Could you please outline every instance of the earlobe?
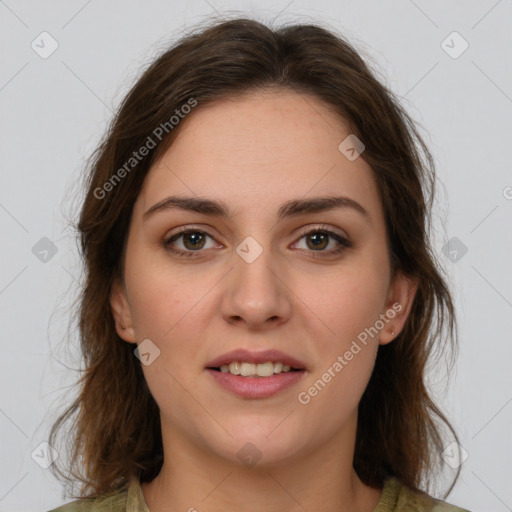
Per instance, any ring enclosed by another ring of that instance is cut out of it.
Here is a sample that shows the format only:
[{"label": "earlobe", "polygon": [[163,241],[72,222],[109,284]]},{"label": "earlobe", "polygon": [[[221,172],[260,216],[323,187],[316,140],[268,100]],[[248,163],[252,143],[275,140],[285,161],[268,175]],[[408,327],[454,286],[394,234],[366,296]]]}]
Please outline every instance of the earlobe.
[{"label": "earlobe", "polygon": [[416,278],[407,277],[401,273],[398,273],[393,281],[389,291],[387,303],[384,313],[389,321],[381,332],[379,338],[379,344],[384,345],[393,341],[403,329],[413,304],[420,281]]},{"label": "earlobe", "polygon": [[131,311],[127,300],[125,287],[116,279],[112,286],[110,296],[110,304],[118,335],[124,340],[131,343],[136,343],[136,338],[132,324]]}]

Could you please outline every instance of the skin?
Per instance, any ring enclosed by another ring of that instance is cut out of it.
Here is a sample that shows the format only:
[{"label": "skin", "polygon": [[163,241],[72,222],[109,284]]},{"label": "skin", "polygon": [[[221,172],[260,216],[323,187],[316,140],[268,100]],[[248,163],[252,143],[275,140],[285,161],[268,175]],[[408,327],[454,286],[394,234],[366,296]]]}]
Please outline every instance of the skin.
[{"label": "skin", "polygon": [[[357,407],[372,372],[378,346],[392,342],[403,327],[418,285],[399,274],[392,281],[383,211],[371,167],[360,157],[350,162],[337,148],[350,132],[346,124],[315,97],[286,90],[269,90],[221,101],[194,111],[183,122],[178,138],[148,174],[134,208],[126,247],[124,283],[114,283],[110,299],[119,335],[132,345],[148,338],[161,350],[158,358],[142,368],[150,390],[160,408],[165,460],[159,476],[141,487],[151,512],[190,510],[302,511],[307,510],[372,512],[379,502],[381,490],[363,485],[352,467],[357,423]],[[303,361],[308,371],[299,384],[266,399],[243,399],[221,388],[205,369],[207,361],[238,347],[259,350],[277,348]],[[315,383],[360,334],[397,302],[403,307],[306,406],[298,402],[297,395]],[[368,212],[369,219],[348,207],[276,221],[278,206],[289,200],[334,194],[347,196],[359,202]],[[235,214],[224,219],[174,209],[158,212],[143,221],[143,213],[170,194],[223,200]],[[185,225],[208,234],[203,244],[178,237],[172,246],[184,250],[201,247],[195,258],[180,257],[167,250],[163,243]],[[354,245],[339,254],[327,254],[340,245],[331,237],[318,249],[301,231],[327,228],[349,239]],[[250,235],[263,247],[262,255],[248,264],[235,250]],[[249,441],[256,446],[262,458],[252,467],[243,464],[236,454]]]}]

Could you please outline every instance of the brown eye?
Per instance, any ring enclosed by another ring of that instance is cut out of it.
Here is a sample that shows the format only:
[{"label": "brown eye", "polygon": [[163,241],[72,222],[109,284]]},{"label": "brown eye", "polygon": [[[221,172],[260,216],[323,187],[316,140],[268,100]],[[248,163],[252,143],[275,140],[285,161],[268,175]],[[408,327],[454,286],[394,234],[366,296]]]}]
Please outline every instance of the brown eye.
[{"label": "brown eye", "polygon": [[[205,246],[207,237],[213,239],[209,234],[199,230],[187,229],[189,230],[184,230],[172,236],[164,241],[164,247],[168,250],[178,255],[193,257],[198,255]],[[176,247],[173,244],[182,238],[182,248]]]},{"label": "brown eye", "polygon": [[320,249],[324,249],[328,245],[329,239],[329,235],[325,232],[318,231],[306,236],[306,240],[310,241],[312,243],[307,242],[308,247],[315,250]]},{"label": "brown eye", "polygon": [[203,234],[198,232],[189,232],[182,235],[183,237],[184,244],[186,248],[192,250],[199,249],[203,248],[204,244],[205,238]]},{"label": "brown eye", "polygon": [[[346,249],[352,247],[352,243],[347,239],[332,231],[325,229],[319,229],[317,228],[303,233],[298,240],[306,239],[306,249],[310,254],[310,256],[315,258],[331,256],[342,252]],[[329,250],[325,250],[329,245],[334,240],[334,247]]]}]

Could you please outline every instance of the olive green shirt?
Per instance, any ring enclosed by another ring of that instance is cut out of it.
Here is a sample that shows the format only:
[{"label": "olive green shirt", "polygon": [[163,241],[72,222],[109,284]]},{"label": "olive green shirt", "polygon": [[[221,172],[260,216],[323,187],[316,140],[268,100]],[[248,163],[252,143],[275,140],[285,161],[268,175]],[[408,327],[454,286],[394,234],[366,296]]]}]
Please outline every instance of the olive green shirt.
[{"label": "olive green shirt", "polygon": [[[460,508],[435,499],[425,494],[418,493],[403,485],[394,476],[385,481],[380,500],[373,512],[470,512],[465,509]],[[79,500],[70,503],[48,512],[150,512],[145,500],[139,481],[133,477],[124,488],[120,490],[98,498]]]}]

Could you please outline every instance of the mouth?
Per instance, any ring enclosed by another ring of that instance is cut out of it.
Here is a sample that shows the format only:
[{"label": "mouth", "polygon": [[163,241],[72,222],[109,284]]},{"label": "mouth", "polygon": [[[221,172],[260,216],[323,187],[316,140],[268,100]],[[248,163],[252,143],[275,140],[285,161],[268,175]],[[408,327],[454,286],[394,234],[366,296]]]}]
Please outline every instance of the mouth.
[{"label": "mouth", "polygon": [[205,368],[216,371],[235,375],[268,377],[276,374],[303,371],[307,370],[303,362],[281,351],[272,349],[257,352],[244,349],[237,349],[222,355],[207,363]]},{"label": "mouth", "polygon": [[242,349],[238,349],[222,355],[207,363],[205,370],[222,389],[245,399],[259,399],[268,398],[296,385],[300,382],[309,371],[301,361],[289,355],[277,350],[267,350],[258,352]]},{"label": "mouth", "polygon": [[[283,369],[276,371],[276,365],[274,365],[274,369],[269,368],[268,370],[255,368],[257,369],[248,368],[244,366],[237,361],[230,364],[214,367],[207,367],[206,370],[213,370],[220,373],[228,373],[232,375],[236,375],[242,377],[257,377],[262,379],[267,377],[271,377],[274,375],[278,375],[286,373],[301,372],[305,371],[304,368],[292,368],[288,366],[289,369]],[[285,368],[287,366],[281,365]]]},{"label": "mouth", "polygon": [[254,377],[265,378],[280,374],[305,371],[305,368],[297,368],[286,365],[280,362],[276,362],[268,361],[264,363],[257,364],[239,361],[233,361],[230,363],[215,367],[207,367],[207,369],[238,376],[247,377]]}]

